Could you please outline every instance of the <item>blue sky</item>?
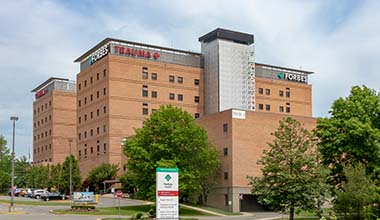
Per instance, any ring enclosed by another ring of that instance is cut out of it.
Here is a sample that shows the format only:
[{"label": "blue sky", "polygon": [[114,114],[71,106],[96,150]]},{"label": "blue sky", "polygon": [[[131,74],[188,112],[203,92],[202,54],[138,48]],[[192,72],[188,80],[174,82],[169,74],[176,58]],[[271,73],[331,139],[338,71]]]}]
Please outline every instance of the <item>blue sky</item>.
[{"label": "blue sky", "polygon": [[348,95],[352,85],[365,85],[378,91],[380,90],[380,24],[380,1],[359,1],[355,0],[337,1],[324,0],[316,1],[282,1],[272,0],[250,1],[221,1],[215,0],[197,1],[69,1],[20,0],[3,2],[0,12],[0,72],[1,76],[0,97],[0,133],[11,143],[12,126],[9,116],[16,115],[20,118],[17,123],[16,156],[27,155],[32,146],[32,109],[33,95],[30,91],[51,76],[64,77],[74,80],[80,66],[72,61],[105,38],[110,37],[200,52],[200,45],[197,41],[198,37],[218,27],[226,28],[255,34],[256,61],[259,62],[313,71],[310,82],[313,86],[313,116],[318,117],[328,116],[329,108],[334,100]]}]

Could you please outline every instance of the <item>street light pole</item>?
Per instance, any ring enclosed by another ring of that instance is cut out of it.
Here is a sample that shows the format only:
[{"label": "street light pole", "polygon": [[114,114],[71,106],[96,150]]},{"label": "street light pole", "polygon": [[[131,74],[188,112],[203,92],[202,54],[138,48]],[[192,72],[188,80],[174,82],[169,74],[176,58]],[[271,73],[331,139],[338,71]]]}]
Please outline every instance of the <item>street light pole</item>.
[{"label": "street light pole", "polygon": [[9,208],[9,212],[11,212],[15,210],[14,205],[14,195],[15,191],[14,186],[14,168],[15,150],[15,123],[18,119],[18,117],[14,116],[13,116],[9,119],[13,121],[13,134],[12,151],[12,162],[11,179],[11,199]]},{"label": "street light pole", "polygon": [[70,159],[69,166],[69,176],[70,180],[68,181],[70,181],[69,185],[70,197],[71,199],[72,193],[72,159],[71,144],[73,140],[72,139],[68,139],[69,145],[69,155],[70,153],[69,158]]}]

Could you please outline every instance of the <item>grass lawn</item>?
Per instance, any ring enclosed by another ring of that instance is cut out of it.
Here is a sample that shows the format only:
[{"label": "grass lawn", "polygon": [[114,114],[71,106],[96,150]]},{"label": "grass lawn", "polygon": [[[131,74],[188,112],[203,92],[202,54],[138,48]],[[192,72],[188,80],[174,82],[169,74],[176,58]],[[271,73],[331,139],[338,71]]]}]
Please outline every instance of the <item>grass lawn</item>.
[{"label": "grass lawn", "polygon": [[[53,210],[53,213],[58,214],[75,214],[96,215],[118,215],[119,211],[118,207],[109,207],[105,208],[96,208],[96,210],[92,211],[76,211],[66,210]],[[139,206],[126,206],[120,207],[120,215],[124,215],[131,216],[139,212],[146,214],[150,209],[152,205],[141,205]],[[213,216],[213,215],[195,210],[190,209],[182,207],[181,206],[179,211],[181,216]]]},{"label": "grass lawn", "polygon": [[[49,201],[49,202],[37,200],[33,201],[14,201],[14,204],[21,205],[27,205],[44,206],[71,206],[72,202],[70,201],[59,201],[53,202]],[[0,200],[0,203],[7,204],[9,204],[10,201],[8,200]]]}]

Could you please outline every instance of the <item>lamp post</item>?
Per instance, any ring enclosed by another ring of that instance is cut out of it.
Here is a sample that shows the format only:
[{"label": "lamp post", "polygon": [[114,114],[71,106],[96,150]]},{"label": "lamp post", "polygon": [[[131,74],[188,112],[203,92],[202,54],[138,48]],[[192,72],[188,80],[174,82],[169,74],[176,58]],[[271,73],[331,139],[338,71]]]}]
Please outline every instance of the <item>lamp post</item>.
[{"label": "lamp post", "polygon": [[72,139],[68,139],[69,145],[69,161],[70,159],[69,164],[69,183],[70,199],[72,195],[72,159],[71,154],[72,156],[71,148],[71,144],[73,140]]},{"label": "lamp post", "polygon": [[9,208],[9,212],[14,211],[14,195],[15,191],[14,186],[14,168],[15,150],[15,124],[19,117],[13,116],[9,119],[13,121],[13,134],[12,151],[12,162],[11,179],[11,199]]}]

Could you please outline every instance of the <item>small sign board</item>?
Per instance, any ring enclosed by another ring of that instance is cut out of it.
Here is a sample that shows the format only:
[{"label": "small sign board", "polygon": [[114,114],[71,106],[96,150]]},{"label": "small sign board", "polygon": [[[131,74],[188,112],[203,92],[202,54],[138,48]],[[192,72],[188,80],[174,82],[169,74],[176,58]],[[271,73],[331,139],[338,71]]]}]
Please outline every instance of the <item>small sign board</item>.
[{"label": "small sign board", "polygon": [[156,168],[156,211],[157,219],[178,219],[179,217],[178,198],[179,194],[178,175],[178,168]]},{"label": "small sign board", "polygon": [[94,192],[74,192],[73,195],[73,202],[80,203],[95,203],[94,194]]},{"label": "small sign board", "polygon": [[118,190],[116,193],[118,199],[120,200],[121,199],[123,194],[121,190]]}]

